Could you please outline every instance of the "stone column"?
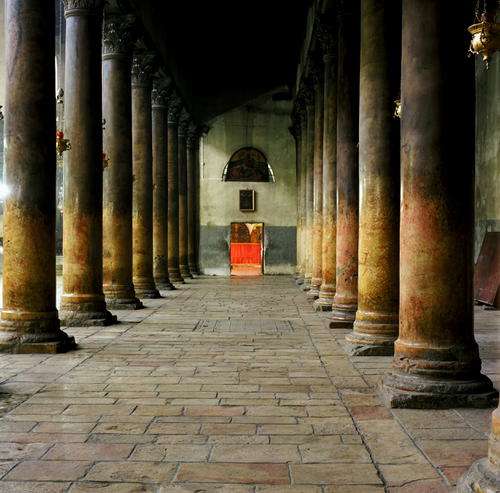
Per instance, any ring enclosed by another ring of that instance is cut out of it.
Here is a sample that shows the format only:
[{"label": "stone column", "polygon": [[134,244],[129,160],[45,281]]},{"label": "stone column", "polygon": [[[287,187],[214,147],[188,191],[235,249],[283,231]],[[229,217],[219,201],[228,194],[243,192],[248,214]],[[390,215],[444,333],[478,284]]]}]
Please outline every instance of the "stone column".
[{"label": "stone column", "polygon": [[56,174],[55,135],[55,76],[54,71],[55,43],[55,20],[54,3],[41,0],[6,0],[5,5],[6,37],[6,89],[4,138],[5,142],[5,170],[4,181],[10,192],[5,200],[4,211],[3,304],[0,326],[0,351],[17,353],[66,351],[74,346],[74,340],[61,331],[56,307],[55,234]]},{"label": "stone column", "polygon": [[322,38],[324,53],[323,59],[324,63],[324,118],[323,141],[323,195],[322,204],[323,208],[322,219],[322,282],[319,293],[319,297],[314,305],[317,310],[329,311],[331,310],[336,288],[336,181],[337,159],[337,63],[335,26],[327,24],[322,26]]},{"label": "stone column", "polygon": [[332,306],[331,328],[350,328],[353,324],[357,307],[358,259],[358,119],[359,97],[359,0],[339,2],[338,29],[338,72],[337,95],[337,216],[336,259],[336,291]]},{"label": "stone column", "polygon": [[102,288],[103,279],[102,272],[103,241],[102,236],[102,182],[103,168],[102,145],[101,59],[102,19],[102,0],[94,0],[84,4],[75,0],[65,0],[66,33],[65,68],[65,136],[71,142],[71,148],[64,156],[64,218],[63,241],[63,291],[60,316],[62,324],[69,326],[84,326],[109,325],[117,320],[107,309]]},{"label": "stone column", "polygon": [[181,107],[181,101],[175,92],[170,95],[168,102],[168,135],[167,139],[168,167],[168,251],[168,263],[169,277],[172,282],[183,283],[184,281],[180,273],[179,266],[179,182],[178,159],[178,126]]},{"label": "stone column", "polygon": [[302,199],[301,196],[300,184],[301,164],[301,134],[299,118],[294,107],[291,117],[292,123],[288,130],[294,139],[295,147],[295,154],[296,184],[296,262],[294,278],[298,284],[302,283],[300,271],[301,271],[301,247],[300,243],[301,239],[302,222],[302,218],[300,214],[301,204]]},{"label": "stone column", "polygon": [[322,203],[323,195],[323,121],[324,99],[324,75],[323,66],[318,66],[314,72],[315,94],[314,146],[313,169],[313,219],[312,232],[313,236],[312,241],[312,271],[311,288],[307,295],[308,299],[316,299],[319,295],[319,291],[322,281],[322,241],[323,219],[323,207]]},{"label": "stone column", "polygon": [[302,95],[303,94],[299,94],[299,104],[297,112],[297,117],[300,134],[300,181],[298,184],[300,196],[299,203],[300,235],[299,234],[300,248],[299,247],[300,256],[299,275],[295,282],[299,285],[304,285],[307,261],[307,241],[306,196],[307,172],[307,117],[306,104]]},{"label": "stone column", "polygon": [[489,441],[488,457],[475,462],[468,471],[457,484],[457,493],[490,493],[500,491],[500,408],[497,408],[492,415],[492,428]]},{"label": "stone column", "polygon": [[175,289],[169,278],[167,257],[168,253],[168,228],[167,215],[168,193],[167,166],[167,98],[168,94],[167,85],[160,79],[154,81],[152,95],[152,150],[153,172],[153,273],[156,286],[161,290],[171,290]]},{"label": "stone column", "polygon": [[189,270],[188,261],[188,208],[187,185],[187,145],[188,129],[190,125],[190,118],[185,108],[182,112],[178,128],[178,161],[179,183],[179,268],[181,276],[185,279],[192,278]]},{"label": "stone column", "polygon": [[358,308],[352,332],[346,336],[349,351],[356,355],[391,355],[398,330],[398,318],[399,274],[398,266],[399,246],[399,144],[400,140],[399,119],[394,117],[394,101],[400,97],[400,48],[401,41],[400,2],[391,0],[364,0],[362,4],[361,23],[359,160],[360,203],[359,208],[359,249]]},{"label": "stone column", "polygon": [[[310,290],[313,273],[313,264],[312,260],[313,244],[313,201],[314,179],[314,140],[315,134],[314,130],[315,116],[315,108],[313,91],[308,86],[303,94],[306,99],[306,118],[307,122],[305,155],[306,183],[305,198],[306,220],[304,254],[305,252],[305,276],[302,288],[305,291]],[[306,84],[310,85],[312,83],[308,82]]]},{"label": "stone column", "polygon": [[392,370],[383,380],[383,393],[391,407],[443,408],[468,407],[484,407],[496,405],[498,396],[489,379],[480,373],[481,363],[473,331],[473,248],[474,214],[474,65],[465,56],[465,27],[468,21],[466,2],[455,4],[453,9],[446,8],[446,4],[437,0],[413,1],[403,0],[402,103],[401,150],[402,172],[402,192],[400,238],[401,287],[399,337],[396,342]]},{"label": "stone column", "polygon": [[106,15],[104,24],[102,68],[103,74],[103,116],[106,121],[104,129],[104,151],[108,160],[108,164],[104,171],[104,199],[103,222],[104,244],[104,291],[108,307],[115,309],[135,309],[142,308],[142,304],[136,297],[132,279],[132,135],[131,112],[131,51],[132,47],[131,20],[129,16],[119,15]]},{"label": "stone column", "polygon": [[137,296],[141,298],[161,298],[160,294],[156,287],[153,275],[153,176],[152,163],[152,78],[154,59],[154,54],[139,51],[134,54],[132,69],[132,138],[133,160],[133,203],[132,220],[133,242],[133,282]]},{"label": "stone column", "polygon": [[198,166],[197,157],[197,146],[199,146],[199,135],[197,126],[193,123],[189,126],[186,144],[187,146],[187,203],[188,211],[187,215],[188,221],[187,247],[188,259],[188,268],[192,278],[198,274],[196,258],[196,167]]}]

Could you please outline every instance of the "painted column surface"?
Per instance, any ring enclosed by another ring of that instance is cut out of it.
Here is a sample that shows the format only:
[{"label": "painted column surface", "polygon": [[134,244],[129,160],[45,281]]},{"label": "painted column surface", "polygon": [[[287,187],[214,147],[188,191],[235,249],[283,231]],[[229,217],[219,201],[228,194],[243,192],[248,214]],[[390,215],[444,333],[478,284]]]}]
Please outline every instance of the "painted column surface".
[{"label": "painted column surface", "polygon": [[488,456],[474,463],[457,484],[457,493],[490,493],[500,491],[500,408],[497,408],[492,415],[492,427],[489,441]]},{"label": "painted column surface", "polygon": [[323,41],[325,51],[324,58],[324,118],[323,141],[323,169],[322,232],[322,282],[319,293],[319,297],[315,304],[316,310],[330,311],[335,294],[336,284],[336,179],[337,159],[337,72],[336,37],[333,31],[336,27],[330,25],[324,26]]},{"label": "painted column surface", "polygon": [[178,129],[178,161],[179,183],[179,268],[181,276],[185,279],[192,277],[189,270],[188,261],[188,208],[187,185],[187,138],[188,128],[190,124],[189,116],[186,111],[183,111],[181,117]]},{"label": "painted column surface", "polygon": [[307,172],[307,117],[306,106],[303,98],[301,96],[297,115],[300,135],[300,180],[298,183],[298,190],[300,195],[299,200],[299,204],[300,234],[299,239],[300,243],[299,248],[300,253],[299,276],[296,281],[299,286],[305,284],[306,262],[307,223],[306,218],[306,194]]},{"label": "painted column surface", "polygon": [[[304,94],[306,101],[306,118],[307,122],[306,141],[306,154],[305,159],[306,179],[305,201],[306,217],[305,240],[305,277],[303,285],[303,290],[308,291],[311,287],[312,274],[313,264],[312,260],[313,242],[313,217],[314,161],[314,135],[315,115],[314,96],[311,87],[306,87]],[[310,81],[305,83],[311,85]]]},{"label": "painted column surface", "polygon": [[361,14],[361,34],[359,130],[359,194],[358,307],[352,332],[346,336],[349,352],[356,355],[393,355],[393,345],[398,333],[399,261],[399,167],[400,121],[394,115],[394,101],[399,99],[400,85],[401,6],[399,1],[389,0],[363,0]]},{"label": "painted column surface", "polygon": [[187,141],[187,205],[188,231],[187,238],[188,268],[192,277],[198,274],[196,258],[196,168],[197,164],[196,157],[197,157],[196,148],[199,144],[199,135],[196,125],[191,124],[188,130]]},{"label": "painted column surface", "polygon": [[153,273],[156,286],[161,290],[171,290],[175,289],[169,279],[167,258],[168,252],[167,242],[168,238],[167,207],[168,203],[167,156],[167,98],[168,94],[167,85],[160,79],[154,81],[152,95],[152,149],[153,171]]},{"label": "painted column surface", "polygon": [[481,363],[473,329],[473,249],[474,213],[474,63],[464,55],[467,44],[466,27],[469,18],[466,3],[457,3],[451,10],[438,0],[415,1],[403,0],[402,99],[402,137],[401,142],[402,184],[400,262],[401,269],[399,337],[396,342],[392,371],[383,378],[382,394],[392,407],[431,408],[488,407],[497,404],[498,394],[487,377],[481,374]]},{"label": "painted column surface", "polygon": [[357,307],[358,293],[357,289],[358,277],[358,123],[359,99],[359,0],[347,1],[339,3],[338,28],[338,73],[337,96],[337,208],[336,267],[336,291],[332,307],[331,328],[352,328]]},{"label": "painted column surface", "polygon": [[132,281],[132,128],[131,119],[131,53],[132,45],[131,20],[128,16],[117,15],[104,18],[102,70],[103,74],[103,116],[106,122],[104,129],[104,152],[108,159],[108,166],[104,169],[103,232],[104,246],[103,261],[104,282],[103,287],[108,307],[115,309],[137,309],[143,307],[142,303],[137,299]]},{"label": "painted column surface", "polygon": [[294,139],[295,147],[295,166],[297,185],[297,207],[296,212],[297,216],[296,237],[296,264],[294,277],[297,283],[300,285],[303,281],[300,274],[301,268],[301,232],[302,228],[301,205],[302,200],[300,187],[301,165],[301,134],[299,118],[295,107],[291,116],[292,124],[289,128],[289,130]]},{"label": "painted column surface", "polygon": [[74,347],[74,340],[61,331],[56,306],[55,235],[56,174],[55,135],[56,131],[54,58],[55,54],[55,20],[54,3],[41,0],[7,0],[5,4],[6,48],[6,89],[4,137],[5,141],[5,170],[4,181],[10,189],[4,207],[3,309],[1,313],[0,332],[0,351],[17,353],[65,351]]},{"label": "painted column surface", "polygon": [[133,59],[132,72],[132,138],[133,160],[133,208],[132,215],[133,259],[133,282],[136,294],[140,298],[157,298],[161,297],[156,287],[153,275],[153,176],[152,163],[152,111],[151,106],[152,76],[154,60],[154,54],[146,52],[136,52]]},{"label": "painted column surface", "polygon": [[179,97],[174,93],[169,98],[168,120],[167,154],[168,152],[168,240],[168,263],[169,277],[172,282],[183,283],[184,281],[180,273],[179,266],[179,182],[178,159],[178,125],[181,108],[181,102]]},{"label": "painted column surface", "polygon": [[71,149],[64,154],[64,218],[63,241],[63,291],[60,316],[63,325],[78,326],[104,326],[115,322],[116,318],[107,310],[103,292],[102,257],[103,252],[102,235],[102,179],[103,169],[102,146],[101,59],[102,19],[102,2],[98,0],[88,2],[84,5],[74,0],[65,0],[66,33],[65,66],[65,137],[71,142]]},{"label": "painted column surface", "polygon": [[311,299],[316,299],[319,295],[319,290],[322,280],[322,249],[323,207],[322,203],[323,195],[323,124],[324,94],[323,69],[321,65],[315,74],[315,110],[314,133],[313,182],[313,212],[312,241],[313,245],[312,250],[312,271],[311,288],[307,296]]}]

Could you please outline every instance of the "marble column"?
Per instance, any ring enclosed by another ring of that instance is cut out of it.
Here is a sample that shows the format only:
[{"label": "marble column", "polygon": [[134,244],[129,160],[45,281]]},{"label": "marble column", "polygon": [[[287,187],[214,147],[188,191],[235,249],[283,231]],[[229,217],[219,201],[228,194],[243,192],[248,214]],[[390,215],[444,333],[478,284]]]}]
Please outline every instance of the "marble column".
[{"label": "marble column", "polygon": [[6,46],[6,89],[4,138],[5,142],[5,156],[4,181],[9,192],[4,204],[3,306],[0,323],[0,351],[15,353],[53,353],[74,348],[74,339],[61,331],[56,305],[55,234],[56,174],[55,135],[55,74],[54,68],[55,46],[55,18],[54,3],[41,0],[5,0]]},{"label": "marble column", "polygon": [[107,15],[104,22],[102,67],[103,77],[103,116],[106,122],[104,129],[104,150],[109,164],[105,167],[103,184],[104,196],[103,222],[104,254],[103,263],[104,280],[103,287],[108,307],[115,309],[138,309],[144,306],[136,297],[132,279],[133,262],[132,243],[132,134],[131,107],[131,64],[132,42],[132,19],[127,15]]},{"label": "marble column", "polygon": [[196,169],[198,165],[197,158],[197,148],[199,145],[199,135],[197,126],[192,122],[188,130],[186,143],[187,147],[187,218],[188,220],[187,239],[188,268],[192,278],[198,274],[196,258]]},{"label": "marble column", "polygon": [[136,294],[140,298],[161,298],[160,293],[156,287],[153,275],[153,180],[152,157],[152,78],[154,67],[154,53],[138,51],[134,54],[132,68],[132,138],[133,160],[133,200],[132,221],[133,243],[133,282]]},{"label": "marble column", "polygon": [[170,280],[175,283],[183,283],[184,281],[180,273],[179,264],[179,180],[178,157],[178,130],[179,118],[182,107],[181,101],[175,92],[170,94],[168,101],[168,116],[167,120],[168,126],[167,148],[168,160],[168,176],[167,178],[168,186],[168,267]]},{"label": "marble column", "polygon": [[459,481],[457,485],[457,493],[491,493],[500,491],[500,406],[492,413],[492,428],[489,441],[488,456],[475,462]]},{"label": "marble column", "polygon": [[188,261],[188,208],[187,185],[187,146],[188,130],[191,122],[189,115],[186,110],[182,110],[178,128],[178,162],[179,184],[179,268],[181,276],[185,279],[192,278],[189,268]]},{"label": "marble column", "polygon": [[153,82],[152,101],[152,152],[153,174],[153,273],[156,286],[161,290],[171,290],[175,289],[169,278],[168,267],[168,232],[167,209],[168,199],[167,158],[167,108],[168,86],[163,80],[158,79]]},{"label": "marble column", "polygon": [[403,0],[401,141],[402,189],[400,236],[400,327],[391,371],[383,378],[382,395],[392,407],[434,408],[487,407],[497,404],[498,394],[487,377],[481,374],[481,362],[473,328],[473,251],[474,217],[474,65],[465,56],[465,29],[468,19],[466,3],[456,4],[452,10],[439,0]]},{"label": "marble column", "polygon": [[313,193],[312,256],[312,271],[311,288],[307,294],[308,299],[317,299],[319,296],[319,291],[322,281],[322,243],[323,221],[323,144],[324,78],[324,72],[321,64],[314,70],[315,98],[314,143],[313,172]]},{"label": "marble column", "polygon": [[335,25],[327,24],[322,27],[322,36],[324,54],[323,58],[324,64],[324,113],[323,146],[322,229],[322,282],[319,292],[319,297],[314,304],[316,310],[331,311],[336,289],[336,180],[337,158],[337,53]]},{"label": "marble column", "polygon": [[336,291],[332,306],[331,328],[352,328],[357,307],[358,293],[357,287],[358,281],[358,121],[359,99],[359,0],[346,0],[338,3],[338,69],[337,92],[337,186]]},{"label": "marble column", "polygon": [[63,241],[63,289],[60,316],[63,326],[104,326],[116,322],[116,318],[107,310],[103,292],[102,258],[103,252],[102,225],[102,180],[103,168],[102,145],[101,59],[102,19],[102,1],[96,0],[83,4],[75,0],[65,0],[66,33],[65,66],[65,137],[71,142],[71,150],[64,154],[64,218]]},{"label": "marble column", "polygon": [[313,264],[312,260],[313,256],[313,211],[314,171],[314,140],[315,134],[314,130],[315,118],[315,113],[314,94],[311,88],[311,82],[307,81],[304,95],[306,102],[306,118],[307,122],[305,154],[306,185],[305,196],[306,222],[304,247],[305,261],[305,275],[302,289],[306,291],[310,290],[313,273]]},{"label": "marble column", "polygon": [[401,41],[400,2],[391,0],[363,0],[361,18],[359,149],[359,184],[360,190],[358,268],[358,308],[352,332],[346,336],[349,353],[357,355],[391,355],[398,330],[399,271],[398,267],[399,249],[399,165],[400,124],[398,118],[394,117],[394,101],[400,97],[400,47]]}]

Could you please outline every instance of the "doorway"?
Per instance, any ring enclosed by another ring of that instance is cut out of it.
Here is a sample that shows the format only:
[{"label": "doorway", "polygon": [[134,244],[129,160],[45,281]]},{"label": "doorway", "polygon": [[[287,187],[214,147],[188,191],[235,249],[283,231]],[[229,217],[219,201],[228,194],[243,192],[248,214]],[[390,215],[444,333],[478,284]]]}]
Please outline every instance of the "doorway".
[{"label": "doorway", "polygon": [[263,272],[263,223],[231,223],[230,260],[231,276],[260,276]]}]

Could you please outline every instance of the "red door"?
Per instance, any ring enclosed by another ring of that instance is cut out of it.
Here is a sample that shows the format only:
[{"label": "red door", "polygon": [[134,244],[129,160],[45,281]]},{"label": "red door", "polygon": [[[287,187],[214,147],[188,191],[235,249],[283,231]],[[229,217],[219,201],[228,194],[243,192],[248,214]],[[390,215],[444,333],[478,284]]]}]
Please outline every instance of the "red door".
[{"label": "red door", "polygon": [[231,275],[239,276],[250,275],[262,275],[262,253],[263,223],[232,223],[231,228],[230,258],[231,268]]}]

